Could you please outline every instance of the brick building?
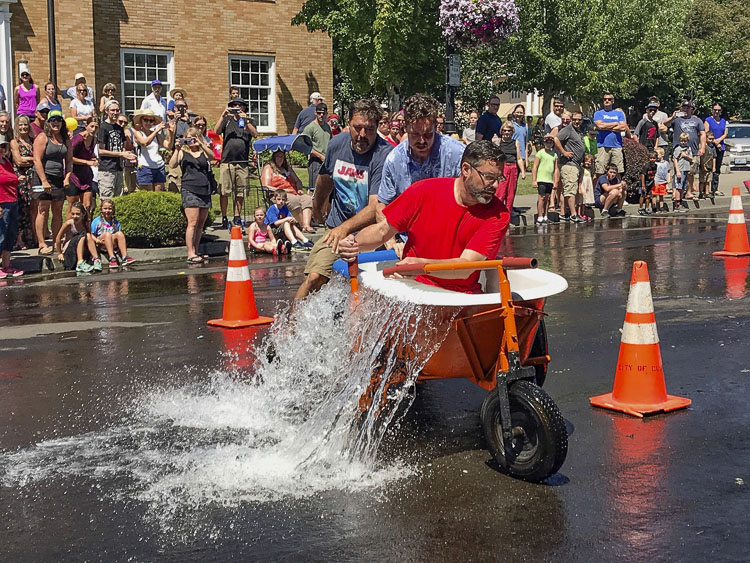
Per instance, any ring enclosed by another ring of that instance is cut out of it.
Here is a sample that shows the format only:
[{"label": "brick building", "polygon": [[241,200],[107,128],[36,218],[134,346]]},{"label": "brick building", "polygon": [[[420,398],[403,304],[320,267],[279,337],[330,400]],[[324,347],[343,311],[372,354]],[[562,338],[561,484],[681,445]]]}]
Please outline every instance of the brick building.
[{"label": "brick building", "polygon": [[[262,134],[284,134],[291,131],[297,113],[308,104],[309,93],[319,91],[331,101],[333,88],[331,39],[321,32],[309,33],[304,26],[292,26],[290,22],[301,6],[302,0],[221,0],[214,2],[184,2],[161,0],[55,0],[55,12],[58,86],[62,89],[73,85],[74,74],[82,72],[99,97],[104,84],[110,82],[117,86],[117,96],[129,113],[140,107],[140,100],[150,92],[150,81],[158,77],[165,85],[164,93],[176,86],[186,89],[191,110],[207,116],[210,123],[216,120],[227,103],[229,86],[240,86],[241,96],[250,101],[250,111]],[[49,60],[46,6],[45,0],[0,0],[0,64],[12,67],[0,73],[0,78],[10,99],[13,85],[18,83],[19,65],[26,64],[38,85],[42,86],[49,76]],[[10,57],[5,37],[9,27]]]}]

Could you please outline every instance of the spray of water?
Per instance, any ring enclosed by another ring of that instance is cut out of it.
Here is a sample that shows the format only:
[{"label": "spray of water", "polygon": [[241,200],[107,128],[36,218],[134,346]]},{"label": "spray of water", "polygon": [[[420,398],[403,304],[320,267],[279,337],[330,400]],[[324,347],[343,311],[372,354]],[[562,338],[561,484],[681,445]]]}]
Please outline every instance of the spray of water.
[{"label": "spray of water", "polygon": [[0,483],[7,487],[20,487],[49,480],[81,476],[98,481],[127,477],[133,486],[117,493],[148,502],[162,518],[175,517],[186,508],[213,502],[221,505],[305,497],[327,490],[361,490],[409,475],[412,470],[402,461],[377,459],[378,448],[392,423],[411,405],[415,381],[420,370],[445,337],[453,314],[395,302],[363,289],[358,299],[349,298],[347,283],[334,281],[290,312],[280,314],[256,352],[257,360],[250,371],[215,371],[200,383],[144,394],[121,425],[81,435],[45,441],[25,450],[0,455]]}]

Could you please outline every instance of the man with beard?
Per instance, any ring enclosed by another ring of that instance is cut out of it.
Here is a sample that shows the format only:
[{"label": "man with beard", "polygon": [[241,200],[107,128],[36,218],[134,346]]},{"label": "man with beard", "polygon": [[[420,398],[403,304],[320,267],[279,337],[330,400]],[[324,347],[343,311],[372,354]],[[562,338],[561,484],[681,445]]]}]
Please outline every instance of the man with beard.
[{"label": "man with beard", "polygon": [[[462,156],[460,175],[456,178],[435,178],[418,181],[383,210],[385,220],[364,229],[355,236],[350,235],[339,243],[341,257],[352,262],[359,252],[375,249],[398,232],[407,232],[408,238],[400,264],[427,264],[445,262],[469,262],[495,259],[501,242],[508,228],[510,217],[509,211],[495,195],[496,186],[503,180],[504,155],[499,147],[489,141],[476,141],[468,146]],[[454,291],[469,293],[482,292],[478,282],[479,271],[441,271],[416,277],[416,281]]]},{"label": "man with beard", "polygon": [[[326,203],[330,201],[330,209],[326,221],[326,228],[334,230],[339,229],[345,233],[357,231],[353,226],[353,220],[363,208],[371,211],[362,218],[366,225],[374,222],[378,189],[380,185],[384,161],[393,147],[376,133],[381,113],[380,105],[373,100],[358,100],[350,108],[349,133],[336,136],[329,142],[324,161],[320,169],[313,200],[313,216],[321,221]],[[337,258],[337,250],[328,236],[329,232],[312,247],[305,269],[306,278],[294,297],[300,299],[321,288],[331,277],[333,264]]]}]

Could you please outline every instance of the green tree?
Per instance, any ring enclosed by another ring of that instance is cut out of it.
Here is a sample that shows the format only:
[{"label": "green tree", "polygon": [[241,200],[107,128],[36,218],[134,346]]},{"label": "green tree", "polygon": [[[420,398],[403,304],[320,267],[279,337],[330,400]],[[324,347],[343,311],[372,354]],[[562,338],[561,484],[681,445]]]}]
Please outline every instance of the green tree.
[{"label": "green tree", "polygon": [[518,33],[498,45],[464,54],[467,81],[463,84],[458,96],[461,100],[481,107],[493,87],[499,91],[538,89],[548,104],[554,95],[565,93],[580,102],[598,101],[603,91],[610,91],[621,98],[630,96],[642,87],[657,86],[661,74],[670,73],[680,67],[679,62],[684,49],[680,44],[682,24],[691,0],[517,0],[521,24]]},{"label": "green tree", "polygon": [[334,66],[339,81],[347,83],[346,93],[353,96],[372,95],[387,97],[396,106],[401,96],[418,91],[438,93],[444,79],[444,48],[440,29],[437,24],[439,0],[306,0],[291,23],[305,26],[311,31],[325,31],[333,40]]}]

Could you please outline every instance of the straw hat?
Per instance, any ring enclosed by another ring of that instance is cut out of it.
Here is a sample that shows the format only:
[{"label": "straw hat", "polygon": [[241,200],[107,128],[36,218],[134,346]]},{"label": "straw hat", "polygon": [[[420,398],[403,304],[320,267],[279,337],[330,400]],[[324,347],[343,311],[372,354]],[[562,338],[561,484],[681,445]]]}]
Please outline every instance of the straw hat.
[{"label": "straw hat", "polygon": [[178,92],[182,94],[183,99],[187,100],[187,95],[186,91],[182,88],[173,88],[173,89],[169,91],[169,97],[174,98],[174,94]]},{"label": "straw hat", "polygon": [[141,122],[144,117],[151,117],[155,119],[154,125],[158,125],[162,121],[161,117],[157,115],[150,109],[146,109],[142,110],[138,110],[134,113],[133,120],[134,125],[140,126]]}]

